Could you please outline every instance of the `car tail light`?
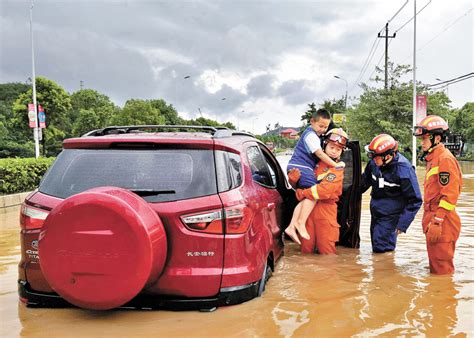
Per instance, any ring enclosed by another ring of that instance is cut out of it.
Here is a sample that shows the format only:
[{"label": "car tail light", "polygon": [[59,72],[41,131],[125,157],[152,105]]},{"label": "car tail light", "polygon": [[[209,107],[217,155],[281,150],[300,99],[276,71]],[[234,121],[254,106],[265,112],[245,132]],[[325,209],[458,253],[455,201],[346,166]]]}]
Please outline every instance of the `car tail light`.
[{"label": "car tail light", "polygon": [[183,223],[191,230],[204,232],[208,233],[223,234],[222,211],[223,210],[219,209],[196,214],[181,216]]},{"label": "car tail light", "polygon": [[50,212],[37,208],[24,204],[22,204],[20,216],[20,224],[21,228],[26,229],[30,229],[41,228],[45,220],[49,213]]},{"label": "car tail light", "polygon": [[249,227],[251,223],[252,217],[252,211],[249,207],[243,206],[234,206],[225,209],[226,223],[226,233],[231,234],[235,234],[242,233],[246,232]]},{"label": "car tail light", "polygon": [[251,224],[252,214],[251,209],[243,205],[237,206],[228,207],[223,210],[219,209],[200,213],[182,216],[181,219],[188,229],[195,231],[198,231],[206,233],[223,234],[224,229],[223,225],[223,221],[225,221],[226,229],[226,233],[231,234],[245,233]]}]

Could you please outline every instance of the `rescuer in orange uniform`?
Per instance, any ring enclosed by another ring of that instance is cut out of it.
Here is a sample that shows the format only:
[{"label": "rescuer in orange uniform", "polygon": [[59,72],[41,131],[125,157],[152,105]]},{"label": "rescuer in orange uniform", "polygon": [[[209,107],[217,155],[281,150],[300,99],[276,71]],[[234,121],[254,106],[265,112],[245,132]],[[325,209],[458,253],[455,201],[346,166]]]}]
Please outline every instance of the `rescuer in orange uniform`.
[{"label": "rescuer in orange uniform", "polygon": [[[337,202],[343,190],[344,169],[330,166],[321,160],[315,169],[317,184],[307,189],[297,189],[296,194],[297,198],[301,200],[305,198],[317,201],[306,223],[306,229],[311,238],[306,239],[298,235],[301,242],[301,253],[314,253],[316,248],[319,254],[336,254],[336,247],[335,243],[339,240],[339,230],[340,226],[337,222]],[[324,144],[324,152],[335,161],[338,162],[348,141],[348,135],[340,128],[333,128],[325,135]],[[290,183],[294,186],[298,180],[300,175],[298,169],[292,169],[288,174]]]},{"label": "rescuer in orange uniform", "polygon": [[414,128],[414,136],[421,137],[421,143],[427,164],[424,185],[424,213],[422,221],[423,230],[426,236],[427,248],[431,273],[438,274],[450,274],[454,272],[453,260],[456,242],[459,236],[461,224],[459,216],[455,210],[456,204],[461,191],[462,183],[462,175],[459,164],[455,158],[442,142],[444,136],[449,130],[447,122],[439,116],[429,115],[418,123]]}]

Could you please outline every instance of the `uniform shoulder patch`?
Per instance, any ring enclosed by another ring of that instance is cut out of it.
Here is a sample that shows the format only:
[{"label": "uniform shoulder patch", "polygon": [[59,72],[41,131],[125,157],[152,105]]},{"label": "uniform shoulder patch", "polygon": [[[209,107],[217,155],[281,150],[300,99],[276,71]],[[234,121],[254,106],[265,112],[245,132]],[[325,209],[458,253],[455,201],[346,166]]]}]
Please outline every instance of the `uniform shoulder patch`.
[{"label": "uniform shoulder patch", "polygon": [[445,186],[449,183],[450,177],[450,173],[448,172],[440,172],[439,175],[439,181],[441,185]]},{"label": "uniform shoulder patch", "polygon": [[334,180],[336,177],[336,175],[331,173],[327,175],[326,180],[330,182],[334,181]]}]

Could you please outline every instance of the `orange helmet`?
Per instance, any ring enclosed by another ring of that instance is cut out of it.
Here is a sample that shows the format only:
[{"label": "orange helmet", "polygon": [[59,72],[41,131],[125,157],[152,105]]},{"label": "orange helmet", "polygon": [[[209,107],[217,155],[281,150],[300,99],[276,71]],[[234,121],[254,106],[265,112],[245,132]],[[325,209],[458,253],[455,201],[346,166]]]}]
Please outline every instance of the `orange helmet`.
[{"label": "orange helmet", "polygon": [[417,124],[414,128],[413,136],[421,136],[426,134],[439,135],[444,135],[449,130],[448,123],[442,118],[436,115],[428,115]]},{"label": "orange helmet", "polygon": [[380,134],[373,138],[369,145],[365,147],[368,157],[371,159],[377,156],[391,155],[398,150],[398,142],[391,136],[387,134]]},{"label": "orange helmet", "polygon": [[324,137],[324,144],[326,144],[329,142],[333,142],[337,145],[343,149],[345,149],[347,145],[348,141],[348,136],[346,132],[341,128],[333,128],[326,133]]}]

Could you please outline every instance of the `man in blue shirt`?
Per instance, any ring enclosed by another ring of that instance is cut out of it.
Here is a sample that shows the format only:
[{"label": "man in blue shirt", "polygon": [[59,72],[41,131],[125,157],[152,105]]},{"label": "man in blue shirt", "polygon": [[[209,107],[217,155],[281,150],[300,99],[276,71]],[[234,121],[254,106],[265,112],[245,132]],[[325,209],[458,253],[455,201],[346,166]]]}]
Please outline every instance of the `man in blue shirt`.
[{"label": "man in blue shirt", "polygon": [[371,239],[373,252],[380,253],[395,250],[397,236],[401,233],[405,233],[415,217],[422,204],[422,198],[414,167],[404,156],[398,153],[398,143],[389,134],[380,134],[373,139],[366,149],[370,161],[365,168],[362,178],[361,193],[365,192],[368,188],[372,186],[370,207],[371,215]]}]

